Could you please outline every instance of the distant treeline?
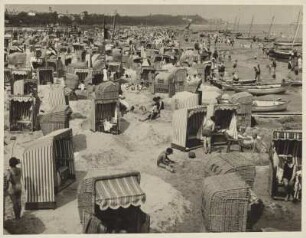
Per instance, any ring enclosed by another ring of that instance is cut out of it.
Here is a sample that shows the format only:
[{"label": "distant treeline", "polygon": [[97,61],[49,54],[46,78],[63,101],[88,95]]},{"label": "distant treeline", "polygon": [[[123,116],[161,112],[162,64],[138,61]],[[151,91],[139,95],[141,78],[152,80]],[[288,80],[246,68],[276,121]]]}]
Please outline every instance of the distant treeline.
[{"label": "distant treeline", "polygon": [[[26,12],[21,12],[15,15],[10,15],[6,10],[5,16],[6,24],[15,26],[19,25],[30,26],[38,26],[50,24],[71,25],[71,24],[82,25],[88,25],[103,24],[105,19],[106,24],[112,24],[113,22],[114,16],[97,14],[89,14],[85,11],[82,15],[72,14],[68,15],[58,14],[57,12],[45,13],[36,13],[33,17]],[[198,15],[184,16],[160,15],[138,16],[121,16],[117,14],[116,17],[116,24],[123,25],[148,25],[152,26],[156,25],[181,25],[186,24],[187,26],[188,20],[186,19],[191,19],[193,24],[204,24],[208,21]]]}]

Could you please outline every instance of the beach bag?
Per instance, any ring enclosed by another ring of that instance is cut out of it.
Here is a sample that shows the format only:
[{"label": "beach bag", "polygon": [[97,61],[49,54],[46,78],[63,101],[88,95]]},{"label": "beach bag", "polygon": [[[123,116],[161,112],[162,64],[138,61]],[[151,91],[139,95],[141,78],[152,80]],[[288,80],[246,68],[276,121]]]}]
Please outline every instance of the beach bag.
[{"label": "beach bag", "polygon": [[192,151],[191,150],[188,154],[188,157],[194,159],[192,158],[196,158],[196,154]]}]

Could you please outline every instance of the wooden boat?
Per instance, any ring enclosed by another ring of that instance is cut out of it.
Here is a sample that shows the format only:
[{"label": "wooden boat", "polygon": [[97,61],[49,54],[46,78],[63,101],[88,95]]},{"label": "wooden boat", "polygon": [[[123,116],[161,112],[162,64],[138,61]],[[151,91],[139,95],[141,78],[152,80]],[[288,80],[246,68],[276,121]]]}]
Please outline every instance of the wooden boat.
[{"label": "wooden boat", "polygon": [[297,87],[301,86],[303,85],[302,80],[303,79],[293,79],[289,78],[284,81],[286,84],[290,84],[290,86]]},{"label": "wooden boat", "polygon": [[283,42],[277,41],[279,42],[275,42],[274,45],[277,46],[284,46],[293,47],[302,46],[302,43],[300,42]]},{"label": "wooden boat", "polygon": [[247,85],[254,84],[256,81],[256,79],[239,79],[239,81],[237,81],[229,80],[224,82],[229,83],[235,86],[235,85],[239,86],[237,85]]},{"label": "wooden boat", "polygon": [[268,33],[267,34],[263,39],[259,39],[259,41],[266,42],[271,42],[275,41],[276,37],[272,37],[270,36],[271,34],[272,27],[275,19],[275,15],[274,17],[273,15],[271,23],[269,27]]},{"label": "wooden boat", "polygon": [[237,92],[248,92],[256,96],[272,94],[280,94],[285,93],[287,89],[287,85],[285,84],[262,84],[260,85],[247,85],[233,86],[234,91]]},{"label": "wooden boat", "polygon": [[256,80],[254,79],[245,79],[243,80],[239,80],[238,82],[230,81],[224,81],[218,80],[220,81],[215,82],[215,84],[219,84],[221,89],[227,90],[229,91],[234,90],[235,87],[244,86],[249,85],[247,86],[256,85]]},{"label": "wooden boat", "polygon": [[245,40],[253,40],[253,37],[251,36],[251,32],[253,25],[254,20],[254,16],[253,15],[251,22],[248,34],[247,36],[239,35],[241,36],[236,36],[236,39]]},{"label": "wooden boat", "polygon": [[287,110],[287,106],[289,102],[290,101],[274,100],[254,100],[253,103],[252,108],[252,112],[274,112],[285,111]]},{"label": "wooden boat", "polygon": [[234,86],[231,84],[227,84],[229,83],[222,82],[220,87],[224,90],[229,91],[233,91],[234,90]]},{"label": "wooden boat", "polygon": [[289,59],[292,54],[292,51],[288,51],[287,49],[287,51],[276,49],[272,49],[269,54],[272,57],[280,59]]},{"label": "wooden boat", "polygon": [[236,36],[236,39],[245,40],[253,40],[253,37],[245,36]]},{"label": "wooden boat", "polygon": [[299,87],[303,85],[302,80],[292,80],[294,81],[290,81],[290,85],[294,87]]},{"label": "wooden boat", "polygon": [[[274,43],[275,48],[272,55],[274,55],[274,57],[284,59],[284,58],[287,59],[291,56],[291,52],[293,49],[293,47],[295,47],[302,46],[302,42],[296,42],[297,33],[298,33],[300,25],[300,19],[301,11],[299,11],[296,28],[294,36],[292,40],[293,41],[282,41],[284,42],[279,41]],[[279,47],[291,47],[291,51],[290,50],[286,50],[286,51],[279,49]]]},{"label": "wooden boat", "polygon": [[276,38],[274,37],[265,37],[261,38],[256,38],[258,42],[274,42]]}]

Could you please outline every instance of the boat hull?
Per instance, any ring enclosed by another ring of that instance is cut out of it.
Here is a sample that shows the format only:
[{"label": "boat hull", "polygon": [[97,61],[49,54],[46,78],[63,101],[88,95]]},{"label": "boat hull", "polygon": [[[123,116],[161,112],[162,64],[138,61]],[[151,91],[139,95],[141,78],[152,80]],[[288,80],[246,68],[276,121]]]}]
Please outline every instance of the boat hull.
[{"label": "boat hull", "polygon": [[249,87],[251,88],[245,87],[234,87],[234,91],[237,92],[248,92],[253,95],[258,96],[273,94],[281,94],[285,93],[287,88],[283,86],[279,86],[281,87],[265,87],[267,88],[261,87]]},{"label": "boat hull", "polygon": [[291,80],[290,85],[294,87],[298,87],[302,86],[302,81],[292,81]]},{"label": "boat hull", "polygon": [[255,79],[249,79],[245,80],[241,80],[237,83],[233,83],[232,81],[228,81],[216,80],[211,81],[211,83],[221,89],[228,90],[234,90],[234,87],[238,87],[244,85],[244,86],[249,85],[254,85],[256,81]]},{"label": "boat hull", "polygon": [[[252,108],[252,112],[277,112],[286,111],[287,109],[288,102],[277,102],[280,104],[272,105],[268,105],[270,104],[263,106],[264,105],[260,106],[257,106],[253,105]],[[266,102],[270,102],[272,103],[274,102],[268,101]]]},{"label": "boat hull", "polygon": [[280,51],[276,50],[272,50],[271,52],[270,50],[270,56],[275,58],[282,59],[289,59],[291,55],[291,52]]},{"label": "boat hull", "polygon": [[253,40],[253,37],[248,37],[236,36],[236,39],[243,40]]},{"label": "boat hull", "polygon": [[274,45],[279,46],[288,46],[293,47],[302,46],[302,43],[298,42],[294,43],[290,42],[275,42]]}]

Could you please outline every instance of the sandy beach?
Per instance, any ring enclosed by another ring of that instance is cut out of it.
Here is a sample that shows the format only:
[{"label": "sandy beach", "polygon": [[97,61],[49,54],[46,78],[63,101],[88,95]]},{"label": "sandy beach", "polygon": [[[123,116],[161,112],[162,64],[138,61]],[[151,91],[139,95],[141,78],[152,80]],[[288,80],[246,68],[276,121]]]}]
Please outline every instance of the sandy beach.
[{"label": "sandy beach", "polygon": [[[93,168],[101,168],[131,170],[137,170],[141,172],[142,178],[141,185],[147,196],[147,200],[143,208],[151,217],[151,232],[199,232],[203,230],[203,223],[200,209],[201,199],[201,187],[204,177],[203,161],[217,153],[224,153],[226,148],[218,148],[210,155],[204,155],[202,149],[196,149],[196,159],[189,159],[187,153],[176,150],[171,158],[177,162],[175,166],[177,172],[173,174],[156,166],[156,159],[159,153],[171,144],[172,130],[171,123],[172,119],[171,100],[166,95],[162,95],[165,105],[165,109],[158,120],[154,121],[141,122],[138,120],[144,117],[139,111],[131,112],[121,118],[122,131],[121,135],[114,135],[89,131],[89,116],[90,104],[88,100],[69,101],[73,112],[70,126],[73,130],[73,138],[75,162],[77,173],[77,181],[56,195],[57,208],[53,210],[23,211],[22,219],[18,222],[14,221],[10,200],[6,197],[6,206],[4,227],[8,232],[16,234],[62,234],[81,233],[81,226],[77,211],[77,204],[76,195],[79,182],[85,175],[87,170]],[[272,200],[268,193],[269,160],[266,153],[253,154],[256,171],[255,192],[265,205],[264,213],[253,229],[271,228],[296,231],[301,229],[301,204],[285,203],[281,201]],[[262,81],[269,82],[279,81],[287,74],[286,63],[278,63],[277,74],[277,79],[273,81],[266,66],[270,62],[260,51],[257,47],[250,49],[241,48],[241,43],[237,43],[237,49],[233,50],[232,59],[238,59],[238,71],[241,78],[253,76],[252,66],[258,62],[262,67]],[[15,156],[22,157],[22,143],[41,137],[41,132],[14,134],[5,131],[5,162],[6,166],[12,151]],[[301,120],[297,118],[288,118],[279,120],[269,119],[258,119],[258,126],[250,130],[257,130],[267,146],[271,140],[272,130],[294,124],[299,125]],[[288,107],[288,111],[301,112],[301,88],[292,88],[284,95],[272,95],[291,101]],[[143,105],[149,108],[153,95],[146,91],[139,93],[125,90],[124,94],[131,105]],[[227,68],[231,68],[232,62],[227,62]],[[16,141],[9,140],[12,136],[16,136]]]}]

